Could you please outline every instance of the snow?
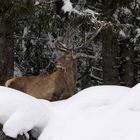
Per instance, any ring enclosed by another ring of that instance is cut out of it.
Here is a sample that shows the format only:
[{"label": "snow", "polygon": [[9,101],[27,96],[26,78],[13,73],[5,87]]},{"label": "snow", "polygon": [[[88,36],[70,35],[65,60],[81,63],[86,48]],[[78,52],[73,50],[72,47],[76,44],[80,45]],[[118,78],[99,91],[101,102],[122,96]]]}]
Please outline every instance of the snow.
[{"label": "snow", "polygon": [[140,17],[135,18],[138,20],[140,20]]},{"label": "snow", "polygon": [[132,14],[131,10],[126,7],[122,7],[121,9],[124,14],[127,15],[131,15]]},{"label": "snow", "polygon": [[39,1],[36,0],[34,5],[39,5],[40,4]]},{"label": "snow", "polygon": [[[23,37],[26,37],[28,34],[28,27],[25,27],[23,31]],[[22,47],[24,53],[26,50],[26,41],[24,40],[22,40]]]},{"label": "snow", "polygon": [[21,70],[20,69],[19,65],[16,63],[14,63],[14,77],[19,77],[23,75]]},{"label": "snow", "polygon": [[16,90],[5,87],[0,86],[0,123],[3,124],[4,124],[3,129],[3,130],[6,134],[7,135],[11,137],[16,138],[18,134],[25,132],[25,133],[30,130],[34,128],[35,130],[38,129],[41,131],[46,125],[45,125],[47,121],[46,120],[48,117],[48,115],[46,115],[47,111],[47,107],[45,106],[49,106],[49,102],[45,101],[45,104],[43,100],[39,100],[26,94]]},{"label": "snow", "polygon": [[140,35],[140,28],[137,28],[136,31],[137,35],[136,36],[137,39]]},{"label": "snow", "polygon": [[59,102],[54,103],[54,105],[49,107],[51,111],[51,119],[49,122],[47,126],[42,133],[39,138],[39,140],[43,140],[47,139],[50,140],[65,140],[63,139],[72,140],[70,139],[77,140],[77,139],[84,140],[92,140],[96,137],[97,133],[93,135],[94,129],[97,131],[97,127],[99,131],[99,137],[101,132],[99,129],[102,125],[105,120],[106,112],[108,112],[108,108],[114,104],[119,100],[125,96],[130,89],[125,87],[113,86],[97,86],[95,87],[88,88],[80,92],[66,101]]},{"label": "snow", "polygon": [[63,0],[64,6],[63,4],[62,9],[64,12],[65,13],[69,12],[67,13],[71,14],[72,12],[77,14],[80,15],[87,15],[85,16],[91,15],[91,22],[95,23],[96,20],[97,22],[97,16],[100,14],[90,9],[88,9],[88,8],[82,11],[80,11],[73,7],[73,5],[71,1],[69,0]]},{"label": "snow", "polygon": [[83,11],[86,15],[90,14],[92,17],[91,21],[94,23],[96,20],[97,22],[97,15],[98,15],[100,14],[90,9],[86,9]]},{"label": "snow", "polygon": [[113,16],[117,22],[117,23],[121,23],[120,22],[119,20],[120,16],[124,15],[122,16],[128,17],[132,16],[132,11],[126,7],[119,7],[121,8],[117,8],[114,14],[113,15]]},{"label": "snow", "polygon": [[38,132],[39,140],[102,140],[140,140],[140,134],[139,132],[140,128],[140,120],[139,122],[140,114],[140,84],[138,84],[132,88],[130,88],[119,86],[97,86],[88,88],[81,91],[72,97],[66,100],[59,101],[53,102],[49,102],[45,100],[40,100],[30,96],[18,91],[4,87],[0,87],[0,110],[1,108],[0,117],[0,122],[4,124],[4,129],[5,134],[14,138],[19,134],[27,133],[32,128],[34,133]]},{"label": "snow", "polygon": [[138,28],[135,30],[136,34],[136,35],[133,41],[134,41],[135,44],[138,39],[139,41],[140,33],[140,28]]},{"label": "snow", "polygon": [[123,30],[120,30],[119,34],[124,40],[126,37],[126,35]]},{"label": "snow", "polygon": [[64,13],[69,12],[71,13],[73,11],[73,7],[71,2],[69,1],[71,0],[63,0],[64,4],[62,8],[62,11],[63,9]]}]

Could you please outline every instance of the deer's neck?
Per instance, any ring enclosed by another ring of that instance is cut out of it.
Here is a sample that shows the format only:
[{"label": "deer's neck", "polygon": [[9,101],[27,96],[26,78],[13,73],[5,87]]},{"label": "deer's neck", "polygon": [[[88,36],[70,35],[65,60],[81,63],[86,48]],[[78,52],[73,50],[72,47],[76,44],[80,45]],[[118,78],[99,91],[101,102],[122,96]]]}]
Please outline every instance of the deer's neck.
[{"label": "deer's neck", "polygon": [[68,86],[71,88],[72,86],[72,88],[75,87],[76,83],[77,75],[76,77],[77,73],[77,69],[76,64],[71,68],[66,68],[64,71],[65,78]]}]

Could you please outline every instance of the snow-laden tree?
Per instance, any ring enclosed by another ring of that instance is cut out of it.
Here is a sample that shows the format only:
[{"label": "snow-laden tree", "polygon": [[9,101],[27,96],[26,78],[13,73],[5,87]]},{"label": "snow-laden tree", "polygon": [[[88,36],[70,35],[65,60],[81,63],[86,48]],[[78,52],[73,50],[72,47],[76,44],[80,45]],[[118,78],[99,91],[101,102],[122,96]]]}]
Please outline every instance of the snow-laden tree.
[{"label": "snow-laden tree", "polygon": [[[75,48],[85,42],[86,36],[94,31],[95,26],[94,21],[98,20],[97,19],[98,13],[85,4],[87,2],[79,1],[64,1],[59,0],[59,1],[37,1],[34,7],[34,11],[28,18],[27,14],[24,21],[21,17],[17,22],[16,30],[15,35],[16,39],[15,56],[15,61],[16,69],[20,69],[23,75],[37,75],[41,73],[46,73],[51,72],[55,69],[54,66],[54,60],[56,57],[55,49],[53,45],[54,42],[58,37],[63,44],[67,44],[67,47],[70,48],[74,47]],[[101,49],[100,45],[93,46],[92,42],[89,47],[85,49],[83,49],[81,53],[82,53],[81,58],[78,59],[78,73],[79,71],[78,80],[79,80],[78,85],[79,88],[83,87],[84,88],[89,86],[92,84],[100,84],[100,80],[102,80],[100,77],[101,73],[100,68],[96,68],[96,66],[99,66],[98,61],[100,64],[100,54],[98,53]],[[87,84],[84,84],[85,80],[83,79],[89,79]],[[96,40],[92,40],[98,43],[96,44],[102,44]],[[93,73],[94,70],[97,75],[96,77]]]},{"label": "snow-laden tree", "polygon": [[3,85],[7,79],[8,79],[13,76],[14,60],[13,62],[14,48],[14,41],[12,37],[13,33],[14,35],[16,21],[17,19],[18,18],[29,11],[30,8],[28,8],[32,5],[32,1],[24,1],[14,0],[16,1],[10,0],[12,1],[0,1],[1,8],[0,9],[0,45],[0,85]]},{"label": "snow-laden tree", "polygon": [[2,5],[4,5],[11,8],[3,13],[4,9],[1,13],[2,13],[1,19],[6,19],[3,17],[7,17],[14,25],[14,36],[11,37],[16,39],[15,40],[14,62],[16,70],[20,70],[20,75],[37,75],[41,73],[47,73],[52,72],[55,68],[53,63],[56,57],[55,49],[53,45],[54,40],[58,37],[63,41],[68,36],[67,32],[74,30],[76,31],[73,38],[69,39],[70,42],[68,47],[77,47],[84,39],[86,35],[94,30],[94,26],[93,21],[96,19],[105,21],[107,25],[103,32],[96,37],[92,42],[88,48],[84,49],[80,52],[82,57],[78,59],[78,80],[77,85],[78,89],[87,87],[91,85],[108,84],[121,84],[131,86],[140,80],[139,79],[137,73],[137,69],[139,69],[139,59],[135,59],[139,50],[139,6],[140,4],[138,0],[132,1],[116,1],[108,0],[110,1],[102,0],[91,0],[87,1],[81,0],[52,0],[44,1],[46,0],[26,1],[21,1],[15,0]]},{"label": "snow-laden tree", "polygon": [[137,57],[137,53],[136,53],[138,46],[137,42],[136,44],[136,39],[138,42],[137,32],[138,26],[140,22],[138,19],[139,12],[139,5],[140,5],[139,1],[113,1],[109,0],[109,1],[103,0],[105,1],[102,1],[103,7],[103,12],[104,20],[106,20],[110,22],[103,35],[103,48],[102,52],[103,60],[103,75],[104,83],[107,84],[120,84],[132,87],[137,81],[137,75],[138,77],[137,69],[135,64],[135,60]]}]

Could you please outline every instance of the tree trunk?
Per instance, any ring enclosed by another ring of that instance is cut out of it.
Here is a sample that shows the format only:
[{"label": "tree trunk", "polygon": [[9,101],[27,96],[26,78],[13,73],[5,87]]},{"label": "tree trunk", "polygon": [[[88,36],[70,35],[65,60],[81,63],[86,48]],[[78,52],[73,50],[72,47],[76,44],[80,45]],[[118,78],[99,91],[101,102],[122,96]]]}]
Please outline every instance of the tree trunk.
[{"label": "tree trunk", "polygon": [[136,57],[136,52],[134,50],[133,46],[127,46],[127,44],[123,44],[120,48],[121,52],[121,67],[120,71],[121,75],[120,74],[121,78],[121,84],[125,86],[132,87],[136,84],[137,80],[136,82],[137,69],[135,63],[134,65],[134,60]]},{"label": "tree trunk", "polygon": [[10,27],[10,26],[2,24],[0,24],[0,85],[4,85],[5,81],[12,77],[13,75],[14,63],[13,58],[14,54],[13,56],[14,48],[14,43],[12,39],[8,39],[8,36],[12,34],[13,34],[13,28]]},{"label": "tree trunk", "polygon": [[119,85],[119,73],[118,64],[118,60],[116,59],[118,55],[118,51],[117,42],[115,38],[113,36],[112,29],[106,29],[103,33],[103,42],[102,55],[103,61],[102,59],[103,63],[103,84],[110,85]]},{"label": "tree trunk", "polygon": [[[102,50],[103,72],[103,84],[112,85],[119,85],[119,75],[118,62],[117,58],[118,54],[117,39],[116,32],[114,31],[114,27],[111,25],[109,25],[103,32],[103,40],[102,38],[103,46]],[[111,21],[112,21],[113,18],[112,18],[115,11],[117,7],[117,5],[116,0],[102,0],[103,8],[104,20]]]}]

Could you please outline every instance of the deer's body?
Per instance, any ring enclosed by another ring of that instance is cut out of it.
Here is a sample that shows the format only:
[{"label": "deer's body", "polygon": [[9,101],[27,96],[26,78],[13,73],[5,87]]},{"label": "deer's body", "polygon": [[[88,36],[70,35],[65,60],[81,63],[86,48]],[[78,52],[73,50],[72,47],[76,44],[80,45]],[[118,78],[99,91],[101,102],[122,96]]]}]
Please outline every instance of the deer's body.
[{"label": "deer's body", "polygon": [[[59,67],[56,71],[51,74],[47,75],[31,76],[25,76],[21,77],[13,78],[9,80],[5,83],[5,86],[13,88],[24,92],[28,94],[37,98],[51,100],[49,101],[53,101],[65,99],[72,96],[73,95],[76,83],[76,64],[75,60],[70,57],[72,56],[68,54],[68,55],[62,57],[58,60],[59,66]],[[65,60],[67,56],[69,57],[69,60]]]},{"label": "deer's body", "polygon": [[[75,86],[76,84],[76,55],[75,55],[81,48],[88,47],[91,42],[97,35],[101,30],[103,28],[104,24],[105,23],[101,22],[97,24],[101,25],[96,27],[96,31],[91,34],[87,35],[83,44],[79,47],[75,49],[69,49],[64,46],[67,46],[67,42],[65,45],[61,43],[57,42],[55,43],[59,43],[57,44],[63,47],[58,49],[65,53],[58,59],[57,60],[56,66],[57,70],[53,73],[48,75],[32,76],[26,77],[19,77],[8,80],[5,85],[8,87],[10,87],[24,92],[28,94],[37,98],[51,100],[49,101],[54,101],[58,100],[65,99],[73,95]],[[66,42],[68,38],[69,39],[68,37],[66,40]],[[72,35],[73,34],[69,35],[72,36]]]}]

